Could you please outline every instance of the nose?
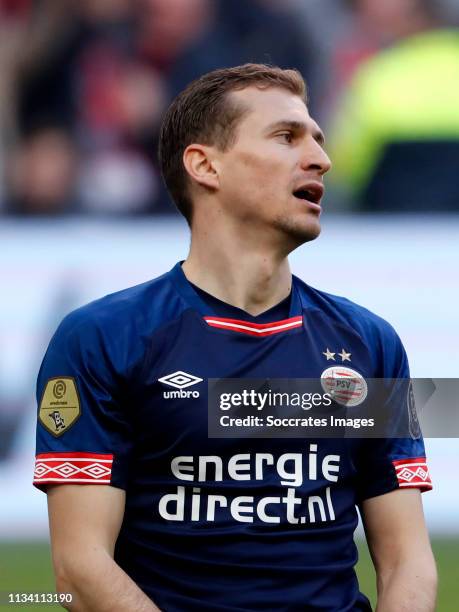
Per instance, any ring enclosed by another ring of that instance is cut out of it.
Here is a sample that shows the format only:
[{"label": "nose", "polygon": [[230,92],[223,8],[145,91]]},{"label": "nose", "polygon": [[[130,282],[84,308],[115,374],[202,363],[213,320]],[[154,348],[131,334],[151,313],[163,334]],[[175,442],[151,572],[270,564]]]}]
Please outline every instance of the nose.
[{"label": "nose", "polygon": [[304,170],[313,170],[318,172],[321,176],[327,173],[331,169],[332,165],[331,161],[321,144],[314,137],[310,136],[307,140],[302,156],[301,163],[301,168]]}]

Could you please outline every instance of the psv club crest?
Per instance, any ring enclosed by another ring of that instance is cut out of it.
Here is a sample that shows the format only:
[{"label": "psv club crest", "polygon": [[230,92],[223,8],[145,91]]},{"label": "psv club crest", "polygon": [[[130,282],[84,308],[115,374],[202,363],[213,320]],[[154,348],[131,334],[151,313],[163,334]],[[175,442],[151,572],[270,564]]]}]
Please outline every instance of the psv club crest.
[{"label": "psv club crest", "polygon": [[321,375],[321,384],[324,391],[329,394],[335,402],[343,406],[350,407],[359,405],[366,399],[368,392],[368,388],[367,383],[362,375],[352,368],[340,366],[332,366],[323,371]]}]

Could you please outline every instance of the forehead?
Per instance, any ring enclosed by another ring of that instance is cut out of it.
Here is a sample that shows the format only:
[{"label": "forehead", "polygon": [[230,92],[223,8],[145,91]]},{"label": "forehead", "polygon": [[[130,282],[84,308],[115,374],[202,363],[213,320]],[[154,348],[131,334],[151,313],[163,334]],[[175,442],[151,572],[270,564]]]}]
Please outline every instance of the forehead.
[{"label": "forehead", "polygon": [[240,125],[244,124],[249,125],[255,129],[258,127],[262,129],[268,125],[280,120],[290,120],[315,124],[309,115],[308,110],[302,98],[285,89],[274,87],[270,87],[263,89],[255,86],[251,86],[241,90],[235,91],[231,94],[234,100],[247,107],[249,111],[242,120]]}]

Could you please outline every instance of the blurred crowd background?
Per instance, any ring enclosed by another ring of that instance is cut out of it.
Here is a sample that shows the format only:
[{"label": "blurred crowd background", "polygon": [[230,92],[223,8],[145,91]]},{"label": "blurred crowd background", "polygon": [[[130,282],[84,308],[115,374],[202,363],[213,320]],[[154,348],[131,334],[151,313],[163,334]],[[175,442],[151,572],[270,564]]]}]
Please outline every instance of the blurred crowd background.
[{"label": "blurred crowd background", "polygon": [[211,69],[253,61],[298,68],[309,84],[310,111],[326,130],[329,152],[334,162],[326,204],[331,210],[380,211],[459,211],[459,112],[459,0],[0,0],[0,216],[125,215],[176,214],[159,177],[156,150],[159,126],[167,104],[188,82]]}]

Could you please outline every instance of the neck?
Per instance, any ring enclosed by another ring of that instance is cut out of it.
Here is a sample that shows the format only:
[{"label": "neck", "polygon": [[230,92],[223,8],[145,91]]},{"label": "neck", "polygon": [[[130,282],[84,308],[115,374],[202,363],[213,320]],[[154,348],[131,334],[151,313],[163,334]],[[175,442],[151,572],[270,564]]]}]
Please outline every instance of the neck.
[{"label": "neck", "polygon": [[211,232],[206,229],[200,232],[193,229],[190,252],[182,268],[187,279],[195,285],[219,299],[243,310],[255,316],[276,305],[288,296],[291,290],[291,275],[288,258],[273,253],[271,248],[259,246],[253,236],[251,240],[247,240],[247,236],[242,236],[236,232],[232,236],[227,227],[225,232],[217,232],[215,226]]}]

